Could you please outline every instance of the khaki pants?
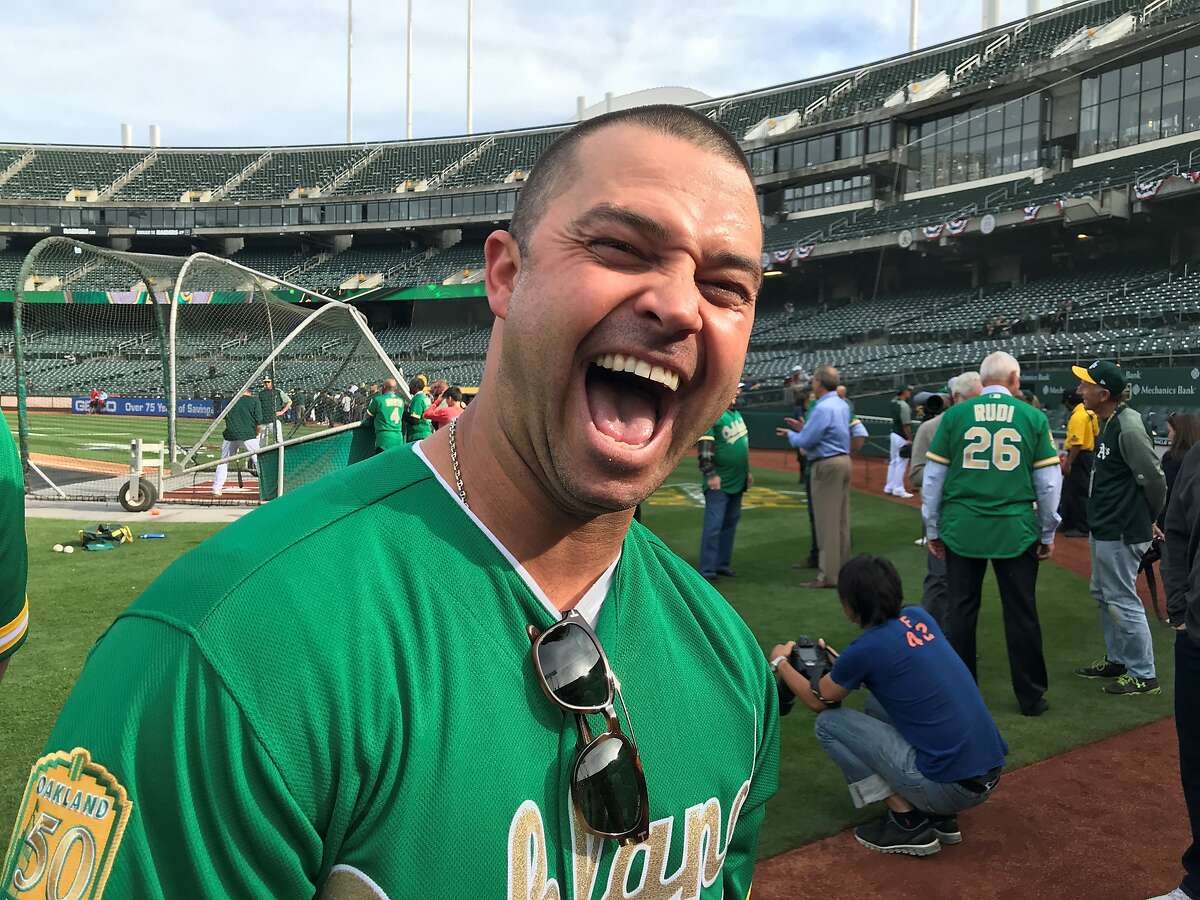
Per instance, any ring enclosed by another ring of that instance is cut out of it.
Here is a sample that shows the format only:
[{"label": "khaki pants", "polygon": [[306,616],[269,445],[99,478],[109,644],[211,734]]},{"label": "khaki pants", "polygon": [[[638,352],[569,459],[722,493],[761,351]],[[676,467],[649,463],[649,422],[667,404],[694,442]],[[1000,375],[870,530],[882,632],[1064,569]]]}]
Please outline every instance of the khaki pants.
[{"label": "khaki pants", "polygon": [[852,465],[849,455],[841,455],[817,460],[812,463],[812,498],[819,551],[818,579],[831,583],[836,583],[838,572],[850,554],[850,529],[849,496],[852,472]]}]

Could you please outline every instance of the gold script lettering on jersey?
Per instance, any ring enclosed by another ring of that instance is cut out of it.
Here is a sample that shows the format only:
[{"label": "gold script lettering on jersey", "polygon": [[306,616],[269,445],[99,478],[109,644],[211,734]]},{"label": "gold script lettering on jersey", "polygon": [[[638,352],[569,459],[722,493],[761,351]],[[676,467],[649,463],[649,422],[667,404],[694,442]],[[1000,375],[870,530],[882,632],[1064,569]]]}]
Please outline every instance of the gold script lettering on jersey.
[{"label": "gold script lettering on jersey", "polygon": [[[722,803],[715,797],[685,810],[683,854],[677,870],[667,873],[669,848],[677,817],[672,816],[652,821],[646,842],[617,849],[601,900],[621,900],[631,895],[643,900],[691,900],[717,881],[741,811],[752,784],[747,779],[733,798],[722,844],[721,838]],[[549,877],[544,824],[540,808],[530,799],[517,808],[510,825],[508,849],[508,900],[563,900],[557,879]],[[587,831],[573,810],[572,814],[573,896],[579,900],[593,898],[604,842]],[[626,887],[639,856],[641,860],[642,881],[630,894]]]}]

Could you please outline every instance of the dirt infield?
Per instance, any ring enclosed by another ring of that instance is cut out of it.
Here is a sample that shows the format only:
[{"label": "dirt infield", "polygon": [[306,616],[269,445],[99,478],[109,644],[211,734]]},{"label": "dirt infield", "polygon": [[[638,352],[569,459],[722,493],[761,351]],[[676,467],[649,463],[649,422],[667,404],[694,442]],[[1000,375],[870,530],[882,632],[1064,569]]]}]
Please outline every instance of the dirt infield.
[{"label": "dirt infield", "polygon": [[1172,720],[1164,720],[1007,774],[993,796],[983,805],[960,816],[964,842],[927,859],[887,856],[863,849],[848,831],[762,862],[756,870],[754,900],[783,900],[797,897],[850,898],[888,897],[897,900],[1032,900],[1039,897],[1060,900],[1142,900],[1176,887],[1182,874],[1178,859],[1190,838],[1177,769],[1177,752]]},{"label": "dirt infield", "polygon": [[[1036,900],[1047,897],[1056,900],[1140,900],[1166,892],[1176,886],[1182,874],[1178,858],[1191,839],[1178,774],[1178,756],[1173,719],[1166,719],[1006,774],[989,802],[961,816],[964,842],[927,859],[880,855],[861,848],[849,831],[765,860],[756,869],[754,900],[783,900],[797,897],[852,898],[886,897],[904,900]],[[1091,571],[1087,539],[1058,538],[1052,561],[1087,579]],[[857,458],[854,463],[854,488],[880,494],[886,479],[887,460]],[[752,450],[751,464],[773,469],[798,471],[794,453]],[[917,499],[893,501],[917,507]],[[1147,602],[1144,580],[1138,588]]]}]

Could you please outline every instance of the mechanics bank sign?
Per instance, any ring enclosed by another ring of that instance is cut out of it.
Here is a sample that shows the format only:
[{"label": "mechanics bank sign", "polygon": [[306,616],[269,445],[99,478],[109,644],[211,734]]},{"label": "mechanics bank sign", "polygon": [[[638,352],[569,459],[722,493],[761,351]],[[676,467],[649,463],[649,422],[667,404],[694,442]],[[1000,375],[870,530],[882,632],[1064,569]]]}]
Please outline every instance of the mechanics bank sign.
[{"label": "mechanics bank sign", "polygon": [[[165,402],[156,398],[132,397],[110,397],[104,404],[103,415],[117,415],[166,417],[168,408]],[[180,417],[207,418],[214,418],[216,414],[214,401],[210,400],[181,400],[176,402],[176,415]],[[86,414],[91,412],[89,397],[74,396],[72,400],[71,411],[76,414]]]},{"label": "mechanics bank sign", "polygon": [[[1200,369],[1191,367],[1155,368],[1134,366],[1124,371],[1132,404],[1135,408],[1139,405],[1152,406],[1170,403],[1186,408],[1200,407]],[[1070,372],[1051,372],[1049,379],[1037,387],[1045,400],[1059,393],[1064,389],[1074,389],[1080,381]],[[1033,376],[1022,375],[1022,381],[1033,380]]]}]

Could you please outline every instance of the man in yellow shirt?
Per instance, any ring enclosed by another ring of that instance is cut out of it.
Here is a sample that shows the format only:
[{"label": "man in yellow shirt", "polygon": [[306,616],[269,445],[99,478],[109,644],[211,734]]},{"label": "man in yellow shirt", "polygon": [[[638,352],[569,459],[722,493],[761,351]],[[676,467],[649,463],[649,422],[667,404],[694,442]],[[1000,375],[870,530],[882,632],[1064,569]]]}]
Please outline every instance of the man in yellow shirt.
[{"label": "man in yellow shirt", "polygon": [[1089,533],[1087,514],[1087,500],[1095,443],[1099,430],[1096,414],[1086,408],[1076,391],[1064,392],[1063,405],[1071,411],[1067,425],[1067,434],[1064,446],[1066,453],[1063,463],[1064,482],[1060,507],[1061,527],[1065,537],[1087,537]]}]

